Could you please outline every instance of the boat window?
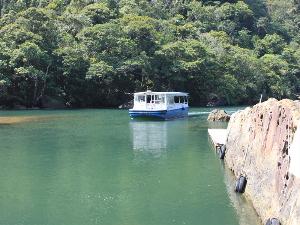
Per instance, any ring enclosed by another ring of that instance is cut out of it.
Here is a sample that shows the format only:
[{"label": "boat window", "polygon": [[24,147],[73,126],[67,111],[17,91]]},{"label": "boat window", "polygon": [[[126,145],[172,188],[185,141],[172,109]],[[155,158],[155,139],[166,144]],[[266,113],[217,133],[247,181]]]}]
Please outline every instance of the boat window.
[{"label": "boat window", "polygon": [[180,103],[180,97],[178,96],[174,96],[174,102],[176,103]]},{"label": "boat window", "polygon": [[188,103],[188,99],[187,96],[184,96],[184,103],[188,104],[186,103]]},{"label": "boat window", "polygon": [[150,103],[151,101],[151,95],[147,95],[147,103]]},{"label": "boat window", "polygon": [[139,102],[145,102],[145,96],[139,95],[140,96],[136,96],[136,101]]},{"label": "boat window", "polygon": [[168,96],[168,104],[174,104],[174,97],[172,96]]},{"label": "boat window", "polygon": [[161,103],[160,102],[160,98],[159,95],[154,95],[153,98],[154,96],[154,101],[153,102],[157,104]]},{"label": "boat window", "polygon": [[161,103],[165,103],[165,96],[160,96],[161,102]]},{"label": "boat window", "polygon": [[180,103],[184,103],[184,96],[180,96],[179,99],[180,97]]}]

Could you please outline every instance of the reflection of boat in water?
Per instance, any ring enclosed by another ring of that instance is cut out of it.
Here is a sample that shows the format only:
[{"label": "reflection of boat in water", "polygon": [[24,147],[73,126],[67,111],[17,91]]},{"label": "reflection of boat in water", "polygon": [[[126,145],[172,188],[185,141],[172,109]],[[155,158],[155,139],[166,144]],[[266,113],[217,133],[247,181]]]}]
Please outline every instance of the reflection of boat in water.
[{"label": "reflection of boat in water", "polygon": [[136,153],[141,152],[139,153],[150,154],[155,157],[159,157],[166,151],[167,145],[167,124],[166,122],[152,121],[132,121],[130,124],[131,128],[132,136],[133,149]]},{"label": "reflection of boat in water", "polygon": [[134,94],[134,104],[133,108],[129,110],[129,114],[131,118],[147,118],[166,119],[170,119],[186,117],[188,116],[188,108],[189,110],[188,101],[188,94],[183,92],[157,92],[147,91],[145,92],[139,92]]}]

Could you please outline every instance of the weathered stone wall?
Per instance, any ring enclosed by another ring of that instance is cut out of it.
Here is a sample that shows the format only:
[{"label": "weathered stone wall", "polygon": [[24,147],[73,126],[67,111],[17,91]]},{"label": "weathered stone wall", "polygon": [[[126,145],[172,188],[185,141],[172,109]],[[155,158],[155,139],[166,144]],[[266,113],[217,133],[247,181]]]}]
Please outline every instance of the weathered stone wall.
[{"label": "weathered stone wall", "polygon": [[210,121],[221,121],[228,122],[230,119],[230,115],[228,114],[223,110],[218,109],[214,109],[208,116],[207,120]]},{"label": "weathered stone wall", "polygon": [[300,116],[300,102],[298,101],[269,99],[268,101],[258,104],[251,108],[247,108],[232,115],[228,127],[227,150],[225,159],[229,167],[237,177],[241,174],[246,175],[248,183],[245,191],[245,195],[252,200],[254,207],[264,223],[269,217],[277,217],[283,225],[300,225],[300,179],[289,173],[290,161],[289,148],[296,130]]}]

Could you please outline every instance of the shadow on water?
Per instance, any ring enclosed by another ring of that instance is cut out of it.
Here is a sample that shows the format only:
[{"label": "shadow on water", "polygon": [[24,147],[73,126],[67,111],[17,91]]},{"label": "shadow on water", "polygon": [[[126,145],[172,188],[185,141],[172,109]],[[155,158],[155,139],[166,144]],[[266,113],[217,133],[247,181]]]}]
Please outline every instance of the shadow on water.
[{"label": "shadow on water", "polygon": [[[237,216],[239,220],[239,225],[255,225],[262,224],[262,222],[259,217],[253,206],[252,202],[246,199],[244,195],[238,194],[234,191],[234,186],[236,182],[236,178],[231,170],[227,167],[225,163],[221,159],[220,163],[220,167],[224,175],[224,182],[226,187],[227,193],[232,204],[236,211]],[[208,128],[215,129],[226,129],[228,124],[227,122],[210,122],[206,121],[206,124]],[[215,151],[214,148],[213,144],[209,136],[208,138],[208,145],[211,150],[215,152],[216,158],[218,158],[218,156]]]},{"label": "shadow on water", "polygon": [[228,195],[232,204],[236,210],[239,220],[239,225],[253,225],[262,224],[262,223],[253,207],[252,203],[247,200],[244,195],[238,194],[234,191],[234,187],[236,180],[236,179],[233,173],[225,166],[223,162],[220,163],[222,163],[222,167],[224,174],[224,180],[227,190]]},{"label": "shadow on water", "polygon": [[[224,181],[226,188],[227,193],[232,204],[236,211],[237,216],[239,220],[239,225],[258,225],[262,224],[262,222],[259,218],[259,217],[254,208],[252,202],[246,199],[244,195],[236,193],[234,190],[235,182],[236,184],[236,178],[232,171],[228,168],[224,162],[224,161],[220,160],[220,167],[224,175]],[[218,159],[218,156],[211,141],[209,137],[208,138],[209,147],[215,152],[215,155]],[[218,124],[220,125],[222,129],[223,124]]]}]

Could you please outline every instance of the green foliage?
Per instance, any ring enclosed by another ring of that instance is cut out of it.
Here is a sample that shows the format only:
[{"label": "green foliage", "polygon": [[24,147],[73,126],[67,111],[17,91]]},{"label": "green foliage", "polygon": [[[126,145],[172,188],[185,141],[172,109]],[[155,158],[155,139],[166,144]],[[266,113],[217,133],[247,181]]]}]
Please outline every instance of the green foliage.
[{"label": "green foliage", "polygon": [[130,15],[128,16],[124,16],[121,20],[121,25],[126,35],[127,35],[134,41],[135,41],[140,49],[148,53],[153,53],[153,52],[156,48],[157,38],[158,32],[158,21],[152,18],[145,16],[140,16]]},{"label": "green foliage", "polygon": [[262,39],[257,40],[254,44],[255,46],[255,50],[258,56],[262,56],[265,54],[281,54],[286,44],[282,37],[276,34],[273,34],[271,35],[268,34]]},{"label": "green foliage", "polygon": [[188,18],[196,23],[202,31],[206,31],[215,30],[224,31],[229,34],[235,35],[236,31],[243,29],[253,29],[254,23],[254,19],[253,12],[249,9],[248,5],[241,1],[237,1],[239,2],[233,4],[229,3],[225,3],[219,6],[218,5],[210,6],[203,5],[201,2],[192,2],[189,6],[190,10],[188,13]]},{"label": "green foliage", "polygon": [[288,63],[279,56],[277,55],[267,54],[262,57],[262,62],[263,70],[265,73],[265,81],[266,89],[265,89],[268,95],[271,95],[277,98],[291,96],[292,92],[292,86],[287,77],[289,70]]},{"label": "green foliage", "polygon": [[58,17],[56,22],[59,32],[58,36],[59,35],[66,33],[71,35],[75,36],[84,28],[88,27],[92,25],[91,22],[88,17],[81,15],[66,13],[62,14],[64,15]]},{"label": "green foliage", "polygon": [[89,79],[98,79],[103,80],[108,86],[110,83],[110,81],[112,81],[111,76],[113,73],[113,67],[108,65],[108,64],[103,61],[99,61],[101,62],[92,63],[90,66],[88,72],[87,70],[86,78]]},{"label": "green foliage", "polygon": [[300,63],[299,4],[291,0],[284,1],[278,0],[247,0],[243,1],[233,0],[168,1],[162,0],[151,1],[141,0],[101,0],[97,1],[87,0],[14,0],[0,2],[0,104],[9,107],[16,105],[24,105],[28,107],[43,106],[44,99],[58,99],[70,107],[93,107],[116,106],[131,98],[126,94],[147,89],[166,91],[176,90],[189,92],[192,105],[204,105],[212,99],[217,99],[225,104],[251,104],[257,102],[261,93],[264,97],[289,98],[296,98],[300,91]]},{"label": "green foliage", "polygon": [[238,32],[238,43],[241,47],[248,48],[248,49],[253,47],[252,38],[251,32],[250,31],[246,29],[243,29]]},{"label": "green foliage", "polygon": [[106,4],[102,3],[93,3],[95,4],[86,5],[88,6],[84,7],[81,13],[89,18],[92,23],[94,24],[105,23],[109,21],[110,19],[114,18],[113,12],[108,8]]}]

